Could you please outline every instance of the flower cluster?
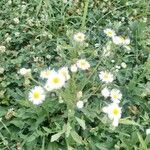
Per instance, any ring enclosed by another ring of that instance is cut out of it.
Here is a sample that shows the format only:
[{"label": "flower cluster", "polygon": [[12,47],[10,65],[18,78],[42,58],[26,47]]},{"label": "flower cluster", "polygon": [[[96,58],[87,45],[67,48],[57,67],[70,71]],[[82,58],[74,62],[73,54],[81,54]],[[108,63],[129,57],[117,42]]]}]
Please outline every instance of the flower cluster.
[{"label": "flower cluster", "polygon": [[[106,98],[110,97],[110,98],[112,102],[112,103],[107,106],[103,108],[103,112],[107,113],[107,114],[110,120],[111,119],[112,121],[112,125],[114,126],[118,126],[119,120],[121,117],[121,107],[119,107],[120,100],[122,99],[122,95],[120,91],[121,90],[115,89],[110,90],[106,87],[101,90],[101,94]],[[100,80],[105,83],[107,84],[110,83],[114,80],[113,74],[112,74],[109,72],[105,71],[101,71],[99,75]]]},{"label": "flower cluster", "polygon": [[108,28],[104,30],[104,32],[108,37],[112,38],[113,43],[117,45],[123,46],[127,48],[128,48],[128,46],[130,43],[130,39],[129,38],[125,38],[121,36],[117,36],[114,30]]},{"label": "flower cluster", "polygon": [[[42,103],[45,100],[46,96],[46,92],[49,92],[57,90],[62,88],[65,87],[66,82],[71,78],[70,71],[73,73],[77,72],[78,69],[84,70],[88,70],[90,67],[90,66],[89,62],[85,59],[78,59],[76,63],[70,66],[70,68],[66,67],[63,67],[57,70],[48,68],[40,72],[40,78],[45,81],[46,80],[45,84],[44,85],[40,83],[40,86],[35,86],[29,93],[29,101],[31,101],[34,105],[38,105]],[[31,74],[31,70],[29,69],[23,68],[21,69],[20,69],[18,73],[26,77],[29,73],[31,75],[27,77],[31,77],[31,79],[33,79]],[[78,101],[76,106],[79,108],[82,108],[83,106],[83,102],[81,101]],[[79,94],[81,98],[81,92],[77,94],[78,100],[79,100]]]}]

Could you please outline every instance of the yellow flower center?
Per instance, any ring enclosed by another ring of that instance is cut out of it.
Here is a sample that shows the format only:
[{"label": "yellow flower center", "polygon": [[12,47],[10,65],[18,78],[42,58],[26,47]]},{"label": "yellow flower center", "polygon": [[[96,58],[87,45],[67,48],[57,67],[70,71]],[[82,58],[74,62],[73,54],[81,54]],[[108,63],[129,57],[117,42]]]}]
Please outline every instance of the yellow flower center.
[{"label": "yellow flower center", "polygon": [[58,84],[60,81],[61,80],[57,77],[56,76],[53,80],[54,85],[55,84]]},{"label": "yellow flower center", "polygon": [[122,36],[121,38],[121,42],[124,42],[125,40]]},{"label": "yellow flower center", "polygon": [[107,80],[109,79],[109,75],[108,74],[104,74],[104,79]]},{"label": "yellow flower center", "polygon": [[81,40],[83,40],[83,36],[79,35],[78,34],[78,39]]},{"label": "yellow flower center", "polygon": [[35,99],[39,99],[40,95],[40,93],[38,92],[34,92],[33,95]]},{"label": "yellow flower center", "polygon": [[119,113],[119,111],[116,107],[113,111],[114,116],[115,115],[118,115]]},{"label": "yellow flower center", "polygon": [[118,95],[114,94],[113,97],[114,99],[118,99]]},{"label": "yellow flower center", "polygon": [[85,66],[86,63],[83,61],[81,62],[81,66]]},{"label": "yellow flower center", "polygon": [[109,36],[112,36],[113,33],[110,31],[107,33]]}]

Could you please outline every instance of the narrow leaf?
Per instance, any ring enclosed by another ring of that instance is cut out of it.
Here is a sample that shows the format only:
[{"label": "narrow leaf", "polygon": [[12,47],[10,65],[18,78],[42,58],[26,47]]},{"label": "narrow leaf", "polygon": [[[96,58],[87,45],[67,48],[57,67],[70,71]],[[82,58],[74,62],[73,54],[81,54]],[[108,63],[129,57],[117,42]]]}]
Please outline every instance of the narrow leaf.
[{"label": "narrow leaf", "polygon": [[56,134],[52,135],[51,140],[51,142],[53,142],[60,138],[63,133],[65,132],[62,131],[60,132],[59,132]]},{"label": "narrow leaf", "polygon": [[85,121],[77,117],[76,118],[76,119],[79,124],[83,129],[84,131],[86,128]]}]

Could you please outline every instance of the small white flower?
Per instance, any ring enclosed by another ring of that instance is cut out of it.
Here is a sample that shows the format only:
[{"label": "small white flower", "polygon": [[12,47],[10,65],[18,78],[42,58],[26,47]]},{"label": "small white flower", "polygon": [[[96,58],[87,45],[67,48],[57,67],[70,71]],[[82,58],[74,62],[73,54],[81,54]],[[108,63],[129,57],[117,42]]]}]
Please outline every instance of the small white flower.
[{"label": "small white flower", "polygon": [[0,53],[4,53],[6,51],[6,47],[4,46],[0,46]]},{"label": "small white flower", "polygon": [[38,86],[35,87],[30,91],[29,96],[29,102],[30,100],[33,104],[38,105],[42,103],[45,99],[45,93],[42,87]]},{"label": "small white flower", "polygon": [[4,72],[4,68],[0,67],[0,74],[3,74]]},{"label": "small white flower", "polygon": [[48,69],[41,71],[40,76],[42,79],[48,79],[51,74],[52,74],[54,70],[50,70],[48,67]]},{"label": "small white flower", "polygon": [[111,60],[112,63],[116,62],[114,61],[116,60]]},{"label": "small white flower", "polygon": [[76,42],[80,42],[80,43],[84,42],[85,38],[85,34],[81,32],[79,32],[74,35],[74,39]]},{"label": "small white flower", "polygon": [[77,61],[77,67],[83,70],[87,70],[91,67],[90,66],[89,62],[84,59],[81,59]]},{"label": "small white flower", "polygon": [[111,29],[108,29],[108,28],[104,30],[104,32],[108,37],[112,37],[116,35],[115,31]]},{"label": "small white flower", "polygon": [[75,72],[73,73],[77,72],[77,67],[75,63],[73,66],[72,64],[70,68],[71,72]]},{"label": "small white flower", "polygon": [[120,69],[121,67],[117,65],[115,67],[116,69]]},{"label": "small white flower", "polygon": [[101,93],[105,98],[109,97],[110,93],[107,87],[104,87],[106,88],[102,89]]},{"label": "small white flower", "polygon": [[83,108],[84,104],[84,102],[82,101],[78,101],[76,105],[78,109],[79,109]]},{"label": "small white flower", "polygon": [[15,24],[19,24],[19,22],[20,22],[18,18],[14,18],[13,20]]},{"label": "small white flower", "polygon": [[102,80],[104,82],[108,83],[113,81],[113,75],[110,73],[106,71],[101,71],[99,75],[100,80]]},{"label": "small white flower", "polygon": [[46,83],[45,88],[49,91],[62,88],[65,84],[65,77],[61,74],[54,71],[53,71],[52,75],[51,73]]},{"label": "small white flower", "polygon": [[127,66],[125,62],[122,62],[121,65],[122,68],[126,68]]},{"label": "small white flower", "polygon": [[147,22],[147,18],[145,16],[143,19],[144,24],[145,23]]},{"label": "small white flower", "polygon": [[66,81],[70,79],[70,77],[68,67],[61,67],[63,68],[59,69],[58,73],[62,74],[65,78],[66,80]]},{"label": "small white flower", "polygon": [[148,129],[146,129],[146,133],[147,135],[150,134],[150,128]]},{"label": "small white flower", "polygon": [[116,89],[112,89],[110,93],[110,96],[113,102],[116,103],[120,103],[121,97],[122,99],[122,95],[120,91],[121,90]]},{"label": "small white flower", "polygon": [[18,73],[23,76],[27,76],[31,74],[31,69],[21,68]]},{"label": "small white flower", "polygon": [[119,120],[121,117],[121,112],[122,114],[121,107],[118,106],[118,104],[113,103],[109,105],[108,106],[103,108],[103,110],[102,108],[103,112],[107,113],[110,120],[111,118],[112,122],[112,125],[116,127],[117,125],[118,127]]}]

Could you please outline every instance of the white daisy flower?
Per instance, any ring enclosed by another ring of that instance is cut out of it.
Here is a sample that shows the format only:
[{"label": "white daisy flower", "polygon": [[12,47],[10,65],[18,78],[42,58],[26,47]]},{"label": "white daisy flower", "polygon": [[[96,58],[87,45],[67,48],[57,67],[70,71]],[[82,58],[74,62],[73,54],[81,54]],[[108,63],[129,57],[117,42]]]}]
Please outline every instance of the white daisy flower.
[{"label": "white daisy flower", "polygon": [[100,80],[102,80],[104,82],[108,83],[113,81],[113,74],[110,73],[106,71],[101,71],[99,75]]},{"label": "white daisy flower", "polygon": [[124,38],[120,36],[114,36],[112,39],[114,44],[118,45],[122,45],[126,46],[130,44],[130,39],[128,38]]},{"label": "white daisy flower", "polygon": [[27,76],[31,74],[31,69],[21,68],[18,72],[19,74],[23,76]]},{"label": "white daisy flower", "polygon": [[44,69],[46,70],[41,71],[40,76],[42,79],[48,79],[51,74],[52,74],[54,70],[50,70],[48,67],[48,69]]},{"label": "white daisy flower", "polygon": [[104,30],[104,33],[109,37],[114,37],[116,34],[114,30],[110,29],[108,29],[108,28]]},{"label": "white daisy flower", "polygon": [[66,80],[66,81],[70,79],[70,77],[68,67],[61,67],[63,68],[59,69],[58,73],[62,74],[65,78]]},{"label": "white daisy flower", "polygon": [[83,70],[88,70],[90,67],[90,65],[88,61],[85,60],[87,59],[81,59],[77,61],[77,67]]},{"label": "white daisy flower", "polygon": [[84,42],[85,38],[85,34],[81,32],[79,32],[74,35],[74,39],[76,42],[80,42],[80,43]]},{"label": "white daisy flower", "polygon": [[101,94],[106,98],[110,96],[110,93],[108,88],[106,87],[102,89]]},{"label": "white daisy flower", "polygon": [[113,120],[112,125],[116,127],[117,125],[118,127],[119,120],[121,117],[121,112],[122,114],[121,107],[120,108],[117,104],[113,103],[109,105],[108,106],[103,108],[103,110],[102,108],[103,112],[107,113],[110,120],[111,118],[112,122]]},{"label": "white daisy flower", "polygon": [[42,103],[45,99],[45,94],[44,89],[40,86],[36,86],[30,91],[29,96],[29,102],[30,100],[33,104],[38,105]]},{"label": "white daisy flower", "polygon": [[51,74],[50,75],[46,83],[45,88],[49,91],[62,88],[65,84],[65,78],[62,74],[55,72],[54,72]]},{"label": "white daisy flower", "polygon": [[84,102],[82,101],[78,101],[76,105],[78,109],[79,109],[83,108],[84,104]]},{"label": "white daisy flower", "polygon": [[120,103],[121,97],[122,99],[122,95],[120,91],[121,90],[116,89],[112,89],[110,93],[110,96],[113,102],[116,103]]},{"label": "white daisy flower", "polygon": [[114,36],[112,39],[114,44],[119,45],[123,45],[125,41],[125,39],[123,37],[119,36]]},{"label": "white daisy flower", "polygon": [[77,72],[77,67],[75,63],[73,66],[72,64],[70,68],[71,72],[75,72],[73,73]]}]

